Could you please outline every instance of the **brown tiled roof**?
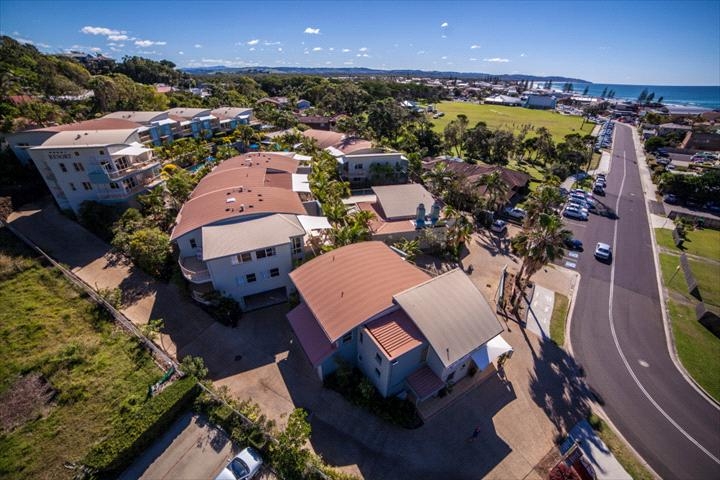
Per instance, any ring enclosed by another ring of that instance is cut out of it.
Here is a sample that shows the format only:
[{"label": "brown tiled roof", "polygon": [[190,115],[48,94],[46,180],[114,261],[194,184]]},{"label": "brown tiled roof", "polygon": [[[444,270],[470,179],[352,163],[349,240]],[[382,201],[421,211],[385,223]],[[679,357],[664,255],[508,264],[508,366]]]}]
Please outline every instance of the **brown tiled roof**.
[{"label": "brown tiled roof", "polygon": [[[480,177],[488,175],[496,171],[500,173],[501,177],[511,190],[516,190],[527,185],[531,176],[525,173],[497,165],[473,164],[462,162],[439,160],[429,160],[423,162],[423,168],[429,170],[439,163],[445,163],[448,169],[467,181],[473,183],[477,182]],[[486,187],[479,187],[478,193],[481,195],[485,194]],[[509,196],[512,196],[512,192],[509,192]]]},{"label": "brown tiled roof", "polygon": [[430,279],[428,275],[405,261],[382,242],[371,241],[345,246],[322,255],[301,266],[289,275],[306,303],[330,341],[335,341],[343,335],[394,304],[391,296]]},{"label": "brown tiled roof", "polygon": [[[285,189],[270,187],[255,187],[250,189],[244,187],[243,192],[239,192],[235,189],[217,190],[191,199],[184,204],[176,219],[176,224],[171,235],[171,241],[197,228],[232,218],[262,213],[274,213],[307,214],[297,193]],[[235,198],[233,202],[226,202],[231,198]]]},{"label": "brown tiled roof", "polygon": [[140,124],[126,120],[109,118],[99,118],[90,120],[55,126],[42,128],[37,130],[57,132],[68,131],[88,131],[111,130],[124,130],[142,127]]},{"label": "brown tiled roof", "polygon": [[375,320],[366,325],[366,329],[372,336],[383,350],[388,358],[392,360],[423,344],[425,339],[420,331],[403,310],[398,310]]},{"label": "brown tiled roof", "polygon": [[190,198],[194,198],[216,191],[240,187],[249,188],[266,186],[265,180],[267,171],[263,168],[240,167],[223,171],[215,170],[201,180],[191,194]]},{"label": "brown tiled roof", "polygon": [[233,157],[224,161],[213,170],[213,173],[239,167],[259,167],[271,170],[280,171],[290,173],[297,173],[298,161],[291,157],[283,154],[260,152],[256,153],[249,153]]},{"label": "brown tiled roof", "polygon": [[415,226],[412,221],[407,219],[390,221],[386,220],[382,211],[379,205],[369,202],[362,202],[355,205],[361,210],[368,211],[374,213],[376,217],[370,221],[369,226],[373,234],[386,234],[408,232],[415,230]]},{"label": "brown tiled roof", "polygon": [[373,150],[372,143],[367,140],[356,138],[346,138],[345,134],[336,132],[313,129],[309,129],[301,133],[305,136],[316,140],[319,148],[323,149],[331,147],[335,148],[347,154],[363,150]]}]

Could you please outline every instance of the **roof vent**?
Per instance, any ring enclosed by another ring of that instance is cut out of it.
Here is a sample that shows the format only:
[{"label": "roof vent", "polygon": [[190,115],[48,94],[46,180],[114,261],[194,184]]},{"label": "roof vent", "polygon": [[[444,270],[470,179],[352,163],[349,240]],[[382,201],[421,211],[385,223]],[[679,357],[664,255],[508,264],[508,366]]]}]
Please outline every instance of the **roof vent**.
[{"label": "roof vent", "polygon": [[244,190],[244,186],[239,186],[238,190],[236,190],[240,193],[242,193]]},{"label": "roof vent", "polygon": [[232,203],[236,201],[237,200],[233,197],[230,197],[226,199],[226,203]]},{"label": "roof vent", "polygon": [[241,204],[239,208],[239,211],[242,212],[244,211],[245,205],[243,204]]}]

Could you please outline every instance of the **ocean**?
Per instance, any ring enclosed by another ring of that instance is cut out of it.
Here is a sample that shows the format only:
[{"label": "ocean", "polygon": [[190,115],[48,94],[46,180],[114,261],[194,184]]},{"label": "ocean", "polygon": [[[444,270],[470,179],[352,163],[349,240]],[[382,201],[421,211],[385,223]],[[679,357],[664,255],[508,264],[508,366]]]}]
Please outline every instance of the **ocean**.
[{"label": "ocean", "polygon": [[[589,96],[600,96],[605,88],[616,91],[615,98],[619,99],[636,100],[644,88],[650,93],[655,92],[654,101],[663,96],[663,104],[683,105],[711,109],[720,109],[720,86],[656,86],[609,84],[587,84],[573,83],[574,92],[582,93],[587,85]],[[553,82],[553,88],[562,88],[563,82]],[[542,82],[536,82],[537,85],[542,85]]]}]

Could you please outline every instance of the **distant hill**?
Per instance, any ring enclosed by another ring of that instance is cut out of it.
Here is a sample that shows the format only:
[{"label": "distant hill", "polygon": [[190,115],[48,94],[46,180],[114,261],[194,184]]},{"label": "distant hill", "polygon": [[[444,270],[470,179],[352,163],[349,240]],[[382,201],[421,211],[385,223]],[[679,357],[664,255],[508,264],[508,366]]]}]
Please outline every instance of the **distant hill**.
[{"label": "distant hill", "polygon": [[525,80],[582,83],[593,83],[586,80],[559,76],[538,76],[522,74],[507,74],[499,75],[484,73],[444,71],[402,70],[384,70],[359,67],[355,68],[293,67],[229,67],[218,65],[220,66],[195,67],[179,68],[183,71],[192,74],[236,73],[251,74],[295,74],[341,76],[399,76],[445,78],[479,79],[488,78],[496,78],[500,80],[515,81]]}]

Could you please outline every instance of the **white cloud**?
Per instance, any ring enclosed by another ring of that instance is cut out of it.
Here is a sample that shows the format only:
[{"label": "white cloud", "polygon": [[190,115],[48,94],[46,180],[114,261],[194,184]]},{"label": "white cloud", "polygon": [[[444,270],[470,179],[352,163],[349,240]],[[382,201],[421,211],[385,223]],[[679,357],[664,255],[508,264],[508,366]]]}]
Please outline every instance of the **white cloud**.
[{"label": "white cloud", "polygon": [[477,58],[469,58],[469,61],[473,62],[477,61]]},{"label": "white cloud", "polygon": [[474,44],[470,46],[470,49],[480,49],[481,47],[481,46],[477,44]]},{"label": "white cloud", "polygon": [[178,51],[179,56],[180,55],[184,55],[184,52],[182,51]]},{"label": "white cloud", "polygon": [[254,47],[252,47],[248,50],[250,51],[254,51],[257,49]]},{"label": "white cloud", "polygon": [[520,56],[521,57],[526,57],[526,54],[525,53],[521,53]]},{"label": "white cloud", "polygon": [[442,37],[440,38],[444,38],[443,39],[448,37],[444,34],[440,36]]},{"label": "white cloud", "polygon": [[449,26],[448,22],[444,22],[439,26],[442,28],[447,28]]},{"label": "white cloud", "polygon": [[368,51],[368,48],[366,47],[362,47],[358,50],[361,52],[365,52]]},{"label": "white cloud", "polygon": [[283,51],[282,47],[278,47],[277,50],[279,52],[283,52]]},{"label": "white cloud", "polygon": [[126,35],[124,34],[114,34],[112,35],[108,35],[108,39],[112,41],[123,41],[131,39]]},{"label": "white cloud", "polygon": [[138,51],[137,53],[145,55],[157,55],[160,54],[156,51]]},{"label": "white cloud", "polygon": [[447,56],[442,56],[441,58],[442,60],[446,60],[447,58]]},{"label": "white cloud", "polygon": [[163,46],[168,44],[167,43],[166,41],[165,41],[159,41],[154,43],[157,45]]},{"label": "white cloud", "polygon": [[312,50],[312,51],[317,52],[321,51],[324,49],[321,47],[314,47]]},{"label": "white cloud", "polygon": [[196,44],[195,43],[194,48],[202,48],[202,45],[200,44]]},{"label": "white cloud", "polygon": [[352,65],[354,64],[353,61],[346,61],[342,63],[345,65]]},{"label": "white cloud", "polygon": [[342,51],[344,53],[350,52],[351,50],[347,48],[343,48]]},{"label": "white cloud", "polygon": [[356,54],[356,57],[369,57],[369,54],[365,53],[360,53]]},{"label": "white cloud", "polygon": [[332,63],[331,61],[327,61],[326,60],[325,65],[331,65]]},{"label": "white cloud", "polygon": [[113,35],[117,35],[123,33],[127,33],[124,31],[120,31],[107,28],[103,27],[85,26],[80,30],[83,34],[99,35],[108,36]]},{"label": "white cloud", "polygon": [[331,47],[327,50],[331,51],[334,51],[334,47]]},{"label": "white cloud", "polygon": [[503,63],[507,63],[511,60],[505,58],[501,58],[495,57],[493,58],[487,58],[483,59],[484,62]]},{"label": "white cloud", "polygon": [[163,41],[138,40],[137,40],[133,43],[137,46],[142,47],[148,47],[153,45],[157,45],[162,46],[167,44],[167,42]]},{"label": "white cloud", "polygon": [[29,39],[27,39],[19,37],[14,37],[15,40],[21,43],[25,44],[34,45],[35,43],[35,42]]},{"label": "white cloud", "polygon": [[95,52],[101,52],[102,50],[101,48],[97,47],[94,47],[90,48],[90,51]]},{"label": "white cloud", "polygon": [[110,47],[110,50],[116,52],[121,51],[121,49],[119,48],[114,47]]},{"label": "white cloud", "polygon": [[249,45],[256,45],[261,41],[258,39],[252,39],[254,40],[247,41],[246,44]]},{"label": "white cloud", "polygon": [[44,43],[36,43],[36,46],[43,48],[51,48],[51,45]]},{"label": "white cloud", "polygon": [[262,43],[266,46],[282,45],[282,42],[277,41],[275,42],[266,41]]},{"label": "white cloud", "polygon": [[316,35],[320,34],[320,30],[319,28],[307,27],[304,31],[305,34],[312,34]]},{"label": "white cloud", "polygon": [[417,55],[422,55],[426,53],[424,50],[421,50],[417,52]]}]

